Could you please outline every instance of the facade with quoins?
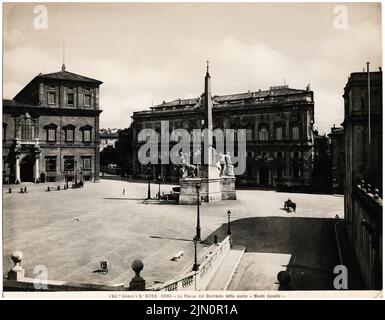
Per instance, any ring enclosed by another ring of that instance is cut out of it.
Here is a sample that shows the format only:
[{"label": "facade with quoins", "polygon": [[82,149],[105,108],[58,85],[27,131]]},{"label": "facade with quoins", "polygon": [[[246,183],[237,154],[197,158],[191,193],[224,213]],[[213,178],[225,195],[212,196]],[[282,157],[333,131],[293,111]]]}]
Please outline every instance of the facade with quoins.
[{"label": "facade with quoins", "polygon": [[99,87],[103,82],[66,71],[64,64],[60,72],[38,75],[33,79],[11,100],[3,100],[3,183],[35,182],[46,181],[50,182],[59,181],[99,181],[100,164],[99,159],[99,116],[102,111],[99,108]]},{"label": "facade with quoins", "polygon": [[[314,105],[313,94],[309,86],[304,90],[290,88],[286,86],[277,86],[269,89],[245,93],[213,96],[213,129],[234,129],[234,156],[238,156],[237,151],[237,129],[246,129],[246,170],[243,175],[237,176],[237,184],[266,187],[290,187],[308,188],[311,184],[314,141],[313,135],[314,113]],[[138,142],[138,135],[141,129],[152,128],[160,133],[161,121],[169,121],[170,133],[173,129],[184,128],[192,134],[192,129],[203,129],[202,122],[204,118],[203,96],[192,99],[179,99],[154,106],[147,110],[138,112],[134,112],[132,126],[134,140],[133,163],[133,175],[139,178],[159,178],[174,181],[178,180],[178,168],[173,164],[157,164],[150,166],[140,164],[137,157],[139,148],[144,142]]]}]

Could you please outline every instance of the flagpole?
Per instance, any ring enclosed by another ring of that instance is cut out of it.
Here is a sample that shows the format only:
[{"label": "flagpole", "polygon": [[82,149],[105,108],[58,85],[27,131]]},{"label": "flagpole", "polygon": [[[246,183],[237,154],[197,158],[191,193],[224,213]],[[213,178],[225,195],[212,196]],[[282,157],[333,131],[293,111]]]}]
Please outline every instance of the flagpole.
[{"label": "flagpole", "polygon": [[369,150],[370,152],[371,142],[371,109],[370,92],[370,77],[369,62],[367,62],[367,76],[368,76],[367,80],[368,92],[368,136]]}]

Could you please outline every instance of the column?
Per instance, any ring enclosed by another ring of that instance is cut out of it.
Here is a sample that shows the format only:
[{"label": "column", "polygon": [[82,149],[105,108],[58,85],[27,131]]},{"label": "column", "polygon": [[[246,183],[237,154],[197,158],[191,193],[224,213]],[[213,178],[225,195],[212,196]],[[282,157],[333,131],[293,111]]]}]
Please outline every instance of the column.
[{"label": "column", "polygon": [[34,178],[35,182],[37,182],[39,178],[39,171],[40,173],[39,166],[39,157],[40,156],[36,155],[35,162],[35,167]]},{"label": "column", "polygon": [[20,183],[20,155],[17,155],[16,158],[16,169],[15,167],[16,171],[15,169],[16,173],[16,181],[14,182],[19,183]]}]

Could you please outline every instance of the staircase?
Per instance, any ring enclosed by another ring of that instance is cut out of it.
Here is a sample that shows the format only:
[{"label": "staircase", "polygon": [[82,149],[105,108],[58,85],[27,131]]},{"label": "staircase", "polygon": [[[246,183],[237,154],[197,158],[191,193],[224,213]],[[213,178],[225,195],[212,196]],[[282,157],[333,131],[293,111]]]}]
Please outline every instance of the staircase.
[{"label": "staircase", "polygon": [[221,264],[215,273],[206,290],[209,291],[222,291],[227,289],[232,278],[234,274],[245,251],[245,247],[243,246],[233,245],[223,260]]}]

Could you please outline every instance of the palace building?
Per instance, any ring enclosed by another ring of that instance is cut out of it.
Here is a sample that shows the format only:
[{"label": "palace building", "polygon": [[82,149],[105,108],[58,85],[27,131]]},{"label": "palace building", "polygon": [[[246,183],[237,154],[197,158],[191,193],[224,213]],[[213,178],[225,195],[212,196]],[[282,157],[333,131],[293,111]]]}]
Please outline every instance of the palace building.
[{"label": "palace building", "polygon": [[[269,89],[237,94],[219,95],[212,96],[213,129],[234,129],[234,152],[232,156],[237,156],[237,129],[246,129],[246,170],[243,174],[236,177],[237,184],[253,186],[284,188],[309,188],[311,183],[314,142],[313,134],[314,114],[314,106],[313,93],[308,85],[306,89],[293,89],[286,85],[273,87]],[[176,166],[172,164],[155,164],[151,166],[141,164],[138,160],[138,151],[143,142],[138,142],[138,133],[145,128],[152,128],[160,134],[161,121],[168,121],[170,130],[181,128],[188,130],[192,134],[192,129],[202,129],[204,121],[204,95],[191,99],[179,99],[169,102],[164,102],[146,110],[133,113],[131,126],[133,134],[133,175],[139,178],[159,178],[170,181],[178,181],[178,171]]]},{"label": "palace building", "polygon": [[71,181],[91,181],[98,182],[100,169],[99,158],[99,116],[102,111],[99,108],[99,87],[103,82],[66,71],[64,63],[61,71],[47,74],[39,74],[33,79],[11,100],[3,100],[3,183]]},{"label": "palace building", "polygon": [[345,225],[351,246],[355,253],[366,289],[382,290],[382,277],[383,263],[382,259],[383,247],[383,191],[382,187],[383,171],[382,145],[383,125],[382,121],[383,117],[382,82],[382,71],[368,72],[355,72],[350,74],[344,90],[345,116],[343,124],[344,154],[345,167],[344,196]]}]

